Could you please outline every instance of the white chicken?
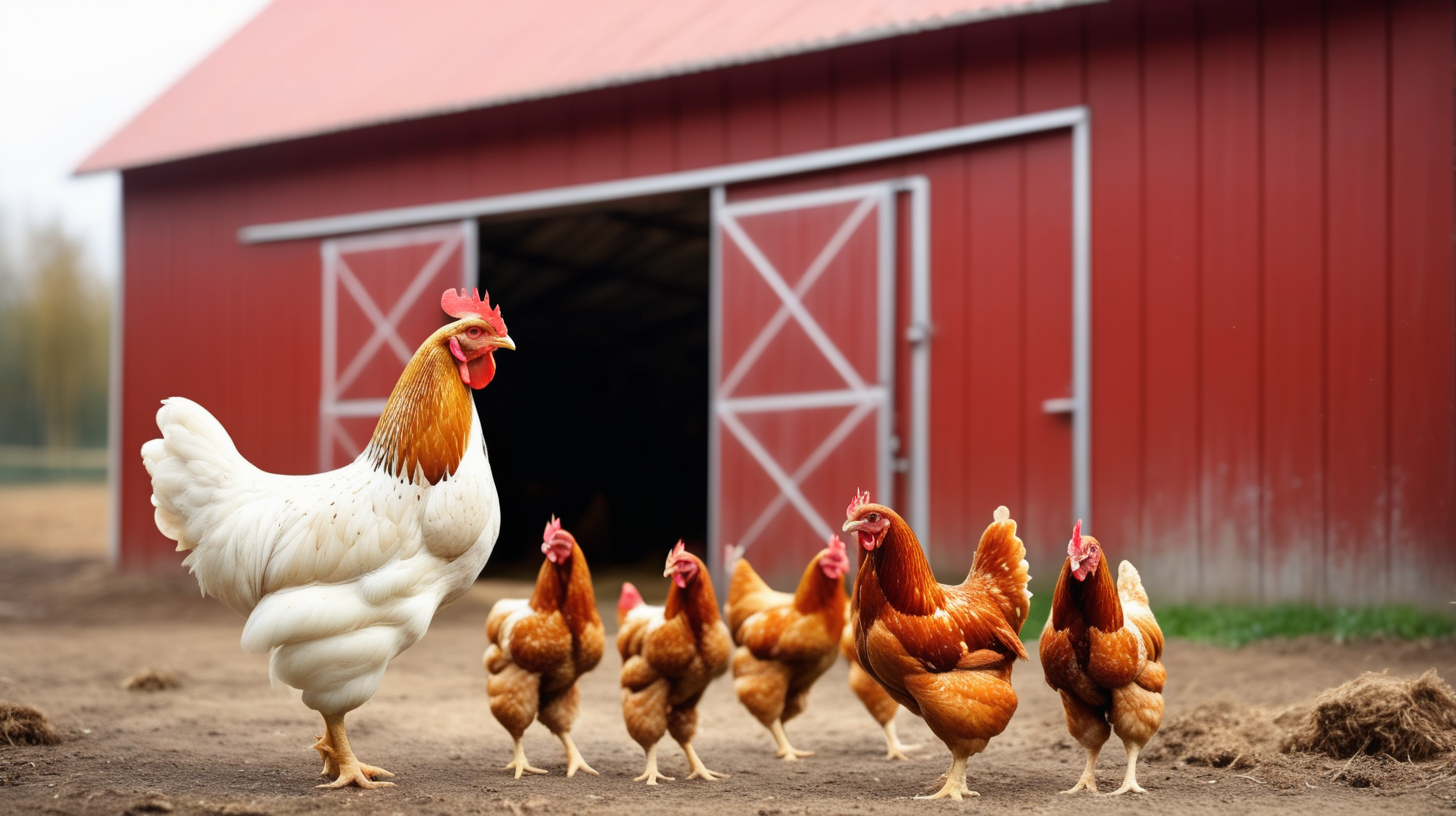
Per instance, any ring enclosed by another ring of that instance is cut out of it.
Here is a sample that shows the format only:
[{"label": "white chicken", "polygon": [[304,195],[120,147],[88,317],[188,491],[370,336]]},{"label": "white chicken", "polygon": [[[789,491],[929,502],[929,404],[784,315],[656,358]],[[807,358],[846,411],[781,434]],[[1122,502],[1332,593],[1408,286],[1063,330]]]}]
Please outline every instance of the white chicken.
[{"label": "white chicken", "polygon": [[390,661],[423,636],[437,608],[460,597],[473,582],[491,554],[500,526],[499,503],[470,389],[484,387],[494,375],[494,350],[515,347],[498,312],[486,300],[447,290],[441,307],[458,320],[439,329],[422,344],[395,385],[367,449],[351,465],[310,476],[273,475],[244,460],[219,422],[197,403],[181,398],[166,399],[156,418],[163,437],[146,442],[141,453],[152,480],[156,526],[177,543],[202,590],[248,618],[240,641],[245,652],[271,652],[270,676],[302,692],[302,703],[322,714],[326,732],[314,743],[333,782],[319,787],[379,787],[390,772],[358,762],[345,734],[344,715],[372,697]]}]

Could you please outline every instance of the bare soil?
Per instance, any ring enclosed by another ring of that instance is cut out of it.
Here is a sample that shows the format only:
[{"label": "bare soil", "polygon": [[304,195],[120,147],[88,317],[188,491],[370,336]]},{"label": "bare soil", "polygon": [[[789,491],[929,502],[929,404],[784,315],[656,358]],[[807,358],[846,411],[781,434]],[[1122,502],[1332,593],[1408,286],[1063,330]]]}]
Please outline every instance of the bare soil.
[{"label": "bare soil", "polygon": [[[1225,725],[1260,721],[1237,738],[1278,739],[1315,695],[1371,669],[1409,678],[1433,667],[1447,680],[1456,679],[1456,642],[1334,643],[1314,640],[1272,641],[1232,650],[1174,640],[1167,646],[1167,746],[1155,737],[1139,770],[1147,796],[1058,796],[1077,780],[1084,754],[1066,733],[1058,698],[1045,685],[1035,658],[1014,672],[1021,706],[1007,731],[971,762],[969,782],[982,796],[963,802],[911,802],[949,766],[949,754],[919,719],[900,713],[901,739],[922,745],[910,762],[886,762],[880,730],[848,689],[842,663],[819,681],[807,712],[787,727],[795,746],[818,754],[791,764],[774,758],[770,736],[738,705],[726,676],[709,689],[701,705],[697,749],[709,767],[732,775],[722,782],[686,781],[686,762],[670,738],[660,745],[662,770],[680,779],[654,788],[630,781],[643,769],[643,754],[622,726],[615,652],[582,681],[582,711],[573,736],[601,777],[565,778],[562,748],[539,724],[526,734],[527,756],[553,773],[516,780],[500,769],[511,757],[511,740],[489,714],[484,692],[482,621],[494,599],[527,594],[528,583],[482,580],[466,598],[438,615],[427,637],[392,665],[377,695],[349,718],[350,739],[363,761],[393,770],[398,787],[379,791],[315,791],[320,760],[309,747],[322,722],[289,691],[269,688],[266,657],[239,651],[243,619],[199,594],[191,579],[115,576],[104,560],[104,518],[83,518],[77,508],[104,515],[104,487],[0,490],[0,700],[40,708],[65,740],[57,745],[0,746],[0,813],[359,814],[668,814],[701,807],[704,812],[767,815],[989,810],[1049,813],[1424,813],[1456,811],[1456,765],[1448,757],[1414,765],[1385,757],[1363,757],[1353,763],[1309,756],[1224,757],[1182,744],[1201,740],[1197,711],[1219,711]],[[1120,784],[1125,757],[1115,738],[1103,752],[1098,780],[1105,791]],[[123,690],[122,683],[145,669],[176,675],[181,687],[157,691]],[[602,576],[603,607],[615,600],[614,576]],[[633,576],[649,595],[662,580]],[[1215,764],[1188,764],[1194,754]]]}]

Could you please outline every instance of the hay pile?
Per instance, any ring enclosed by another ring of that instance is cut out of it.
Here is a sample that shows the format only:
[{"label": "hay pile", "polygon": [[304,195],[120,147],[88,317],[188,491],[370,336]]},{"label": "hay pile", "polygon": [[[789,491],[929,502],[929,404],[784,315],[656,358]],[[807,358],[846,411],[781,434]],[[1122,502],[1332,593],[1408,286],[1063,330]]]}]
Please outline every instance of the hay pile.
[{"label": "hay pile", "polygon": [[1358,754],[1387,755],[1397,760],[1424,761],[1456,750],[1456,693],[1431,669],[1415,679],[1401,679],[1369,672],[1336,688],[1321,692],[1303,723],[1283,745],[1285,751],[1322,753],[1340,759],[1347,759]]},{"label": "hay pile", "polygon": [[180,678],[173,672],[163,669],[155,669],[148,667],[129,677],[121,683],[121,688],[126,690],[154,692],[180,688],[182,684]]},{"label": "hay pile", "polygon": [[8,745],[50,745],[59,743],[63,740],[44,714],[35,708],[5,701],[0,701],[0,736]]},{"label": "hay pile", "polygon": [[1456,693],[1431,670],[1413,680],[1368,673],[1317,696],[1311,706],[1271,710],[1243,707],[1228,701],[1205,705],[1165,722],[1144,756],[1153,761],[1167,761],[1239,772],[1247,780],[1276,789],[1299,790],[1330,784],[1398,790],[1449,788],[1456,793]]}]

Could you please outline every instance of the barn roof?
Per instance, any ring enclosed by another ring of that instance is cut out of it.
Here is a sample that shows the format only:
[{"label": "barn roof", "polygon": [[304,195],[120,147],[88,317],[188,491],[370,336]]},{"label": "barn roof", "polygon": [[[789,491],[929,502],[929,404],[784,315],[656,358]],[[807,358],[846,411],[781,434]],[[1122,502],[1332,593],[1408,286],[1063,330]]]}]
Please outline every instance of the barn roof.
[{"label": "barn roof", "polygon": [[610,0],[510,0],[502,3],[471,0],[276,0],[97,149],[77,168],[78,173],[143,166],[228,150],[373,125],[630,83],[994,18],[1055,9],[1096,0]]}]

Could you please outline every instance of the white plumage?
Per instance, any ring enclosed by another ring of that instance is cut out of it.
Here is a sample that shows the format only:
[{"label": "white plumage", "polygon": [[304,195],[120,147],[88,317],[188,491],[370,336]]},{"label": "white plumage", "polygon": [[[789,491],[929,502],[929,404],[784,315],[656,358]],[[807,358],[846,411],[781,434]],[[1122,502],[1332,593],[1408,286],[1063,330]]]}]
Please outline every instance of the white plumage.
[{"label": "white plumage", "polygon": [[488,559],[499,529],[499,506],[478,420],[473,411],[469,444],[458,471],[434,485],[418,476],[409,483],[372,467],[365,453],[344,468],[308,476],[275,475],[258,469],[240,455],[223,426],[199,404],[177,397],[166,400],[156,417],[163,436],[145,444],[141,453],[153,483],[156,523],[161,531],[190,553],[183,563],[196,575],[202,590],[248,618],[241,639],[245,652],[272,652],[270,672],[279,681],[302,691],[305,704],[319,712],[342,714],[363,704],[376,690],[389,661],[422,637],[436,609],[465,593]]}]

